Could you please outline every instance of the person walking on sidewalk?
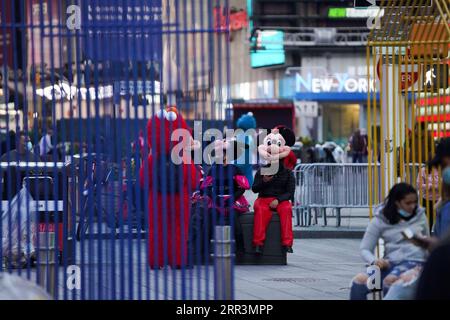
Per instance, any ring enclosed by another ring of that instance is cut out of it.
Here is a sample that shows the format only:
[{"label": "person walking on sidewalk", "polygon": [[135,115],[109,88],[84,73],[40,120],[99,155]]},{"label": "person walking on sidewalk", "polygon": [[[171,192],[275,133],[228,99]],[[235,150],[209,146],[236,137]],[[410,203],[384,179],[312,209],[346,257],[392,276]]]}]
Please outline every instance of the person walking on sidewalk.
[{"label": "person walking on sidewalk", "polygon": [[362,163],[364,154],[367,147],[367,143],[363,136],[361,135],[361,131],[357,129],[350,139],[350,146],[352,153],[353,163]]}]

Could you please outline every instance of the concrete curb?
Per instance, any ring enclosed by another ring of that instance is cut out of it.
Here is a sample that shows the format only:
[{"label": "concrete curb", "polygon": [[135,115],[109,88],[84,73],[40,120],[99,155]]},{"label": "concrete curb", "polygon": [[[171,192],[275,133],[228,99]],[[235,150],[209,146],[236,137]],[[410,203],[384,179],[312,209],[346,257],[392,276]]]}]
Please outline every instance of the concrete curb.
[{"label": "concrete curb", "polygon": [[304,230],[294,230],[294,238],[297,239],[362,239],[365,230],[309,230],[302,229]]}]

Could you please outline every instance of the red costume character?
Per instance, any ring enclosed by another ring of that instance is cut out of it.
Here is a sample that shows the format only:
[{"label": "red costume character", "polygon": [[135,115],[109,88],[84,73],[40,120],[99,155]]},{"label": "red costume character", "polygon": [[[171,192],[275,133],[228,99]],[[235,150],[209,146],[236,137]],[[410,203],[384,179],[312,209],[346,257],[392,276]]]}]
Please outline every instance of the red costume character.
[{"label": "red costume character", "polygon": [[292,149],[286,158],[285,157],[283,163],[285,167],[286,168],[290,170],[294,170],[295,167],[297,163],[297,158]]},{"label": "red costume character", "polygon": [[269,164],[257,171],[252,188],[253,192],[258,193],[258,197],[254,204],[254,228],[253,243],[256,253],[261,254],[263,250],[267,227],[271,220],[273,212],[277,212],[280,218],[281,228],[281,238],[282,244],[286,252],[292,253],[293,238],[292,221],[292,205],[290,201],[293,197],[295,190],[295,178],[291,170],[285,167],[283,159],[288,156],[291,151],[290,146],[294,145],[295,141],[295,137],[292,131],[286,127],[282,126],[278,126],[270,132],[258,148],[258,151],[261,157],[266,160]]},{"label": "red costume character", "polygon": [[[148,204],[149,208],[149,264],[153,269],[167,265],[177,268],[187,265],[187,246],[190,206],[190,196],[200,180],[200,174],[190,158],[191,154],[187,150],[197,144],[192,138],[191,131],[180,113],[174,108],[169,108],[158,112],[147,124],[148,142],[151,149],[151,153],[148,158],[148,168],[141,167],[140,174],[140,180],[142,188],[147,182],[149,186]],[[177,139],[182,139],[183,147],[177,150],[183,150],[182,156],[178,152],[173,152],[175,145],[179,146],[180,142],[171,142],[171,136],[175,129],[185,129]],[[148,182],[145,178],[145,170],[148,170]]]}]

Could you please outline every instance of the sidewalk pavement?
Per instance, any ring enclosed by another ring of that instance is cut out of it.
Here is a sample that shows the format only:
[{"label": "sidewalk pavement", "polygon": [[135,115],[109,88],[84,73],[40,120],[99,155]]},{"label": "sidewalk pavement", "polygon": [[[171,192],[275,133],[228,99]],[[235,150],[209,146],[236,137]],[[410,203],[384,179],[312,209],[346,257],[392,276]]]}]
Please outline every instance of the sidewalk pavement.
[{"label": "sidewalk pavement", "polygon": [[[348,299],[350,282],[354,275],[364,271],[364,264],[359,256],[359,239],[296,239],[294,245],[294,253],[288,256],[288,266],[234,266],[234,291],[236,300],[340,300]],[[115,257],[111,256],[112,252],[103,244],[96,242],[90,250],[84,251],[82,260],[78,250],[78,262],[85,262],[81,265],[82,275],[82,290],[70,290],[66,287],[65,268],[59,268],[58,277],[59,299],[141,299],[145,300],[166,299],[186,299],[190,300],[205,299],[214,299],[214,266],[197,266],[190,270],[176,270],[168,268],[164,270],[150,270],[146,260],[145,247],[122,251],[117,243],[114,247]],[[36,269],[32,268],[29,275],[31,280],[36,282]],[[99,262],[98,249],[103,253]],[[22,271],[22,276],[27,277],[27,271]],[[134,240],[134,245],[139,244]]]},{"label": "sidewalk pavement", "polygon": [[266,299],[275,300],[279,299],[290,300],[337,300],[348,299],[350,281],[355,274],[364,271],[364,264],[359,255],[359,246],[360,240],[354,239],[297,239],[294,244],[294,254],[288,255],[288,266],[235,266],[235,284],[236,290],[235,299]]}]

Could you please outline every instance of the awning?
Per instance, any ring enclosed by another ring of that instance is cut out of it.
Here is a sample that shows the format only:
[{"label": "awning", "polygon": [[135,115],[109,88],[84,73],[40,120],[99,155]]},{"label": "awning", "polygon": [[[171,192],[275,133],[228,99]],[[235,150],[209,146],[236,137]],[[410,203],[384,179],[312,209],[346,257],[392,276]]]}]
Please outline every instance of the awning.
[{"label": "awning", "polygon": [[[319,102],[330,103],[336,102],[337,103],[367,103],[368,95],[367,93],[363,93],[333,92],[323,92],[319,93],[307,92],[297,92],[294,97],[296,101],[297,100],[315,101]],[[381,93],[377,92],[375,98],[378,103],[380,103],[380,94]],[[410,92],[408,94],[408,100],[412,101],[414,94]],[[373,95],[369,98],[373,101]]]},{"label": "awning", "polygon": [[[368,93],[359,93],[337,92],[323,92],[319,93],[307,92],[296,92],[295,95],[295,100],[303,100],[312,101],[334,103],[332,102],[362,103],[366,103],[368,98]],[[379,102],[380,98],[379,93],[376,93],[376,101]],[[373,99],[373,97],[370,98]]]}]

